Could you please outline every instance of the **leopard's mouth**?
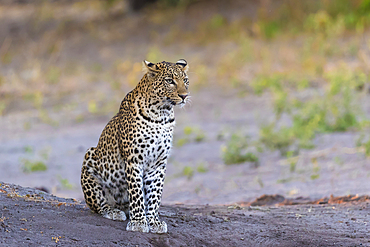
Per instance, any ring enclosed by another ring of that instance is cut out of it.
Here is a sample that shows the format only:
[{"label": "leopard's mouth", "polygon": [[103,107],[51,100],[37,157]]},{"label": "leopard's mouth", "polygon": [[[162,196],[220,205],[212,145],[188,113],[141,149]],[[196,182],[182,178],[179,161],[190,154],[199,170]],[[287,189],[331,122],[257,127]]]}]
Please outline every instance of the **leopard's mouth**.
[{"label": "leopard's mouth", "polygon": [[179,100],[174,100],[169,97],[166,97],[166,101],[173,106],[181,106],[185,105],[187,101],[185,100],[187,99],[180,99],[179,97]]}]

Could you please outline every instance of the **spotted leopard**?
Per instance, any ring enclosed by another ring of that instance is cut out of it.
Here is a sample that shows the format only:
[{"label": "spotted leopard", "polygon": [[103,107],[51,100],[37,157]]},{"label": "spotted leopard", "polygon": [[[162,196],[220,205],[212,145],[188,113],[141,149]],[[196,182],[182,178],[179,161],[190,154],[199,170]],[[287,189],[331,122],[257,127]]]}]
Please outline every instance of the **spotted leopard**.
[{"label": "spotted leopard", "polygon": [[88,149],[84,158],[81,174],[81,184],[86,202],[90,209],[109,219],[126,221],[126,213],[130,218],[125,230],[132,231],[163,233],[167,232],[167,223],[159,221],[158,209],[160,205],[166,171],[166,166],[172,143],[173,129],[175,124],[174,109],[176,105],[182,106],[187,102],[189,82],[187,74],[188,68],[187,62],[182,59],[175,63],[161,62],[154,64],[147,61],[143,62],[144,75],[135,88],[127,94],[121,103],[119,111],[108,123],[103,130],[96,147]]}]

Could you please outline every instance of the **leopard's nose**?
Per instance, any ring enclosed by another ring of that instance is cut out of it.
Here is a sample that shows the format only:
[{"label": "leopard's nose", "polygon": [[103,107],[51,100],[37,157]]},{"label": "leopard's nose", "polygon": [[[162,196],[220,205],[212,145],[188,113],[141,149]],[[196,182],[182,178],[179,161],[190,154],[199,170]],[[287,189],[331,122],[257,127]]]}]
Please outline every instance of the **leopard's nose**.
[{"label": "leopard's nose", "polygon": [[184,100],[185,100],[185,98],[189,95],[187,94],[178,94],[178,96]]}]

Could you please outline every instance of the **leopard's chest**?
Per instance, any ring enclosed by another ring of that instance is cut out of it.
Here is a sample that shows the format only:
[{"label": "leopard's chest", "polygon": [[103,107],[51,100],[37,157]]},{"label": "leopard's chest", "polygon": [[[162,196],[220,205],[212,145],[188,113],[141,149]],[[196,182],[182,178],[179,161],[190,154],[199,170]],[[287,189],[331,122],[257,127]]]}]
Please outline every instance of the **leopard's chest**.
[{"label": "leopard's chest", "polygon": [[147,168],[156,168],[157,161],[166,159],[170,152],[172,145],[173,125],[160,125],[159,124],[155,125],[148,126],[142,133],[141,143],[139,143],[140,153],[142,154],[143,162]]}]

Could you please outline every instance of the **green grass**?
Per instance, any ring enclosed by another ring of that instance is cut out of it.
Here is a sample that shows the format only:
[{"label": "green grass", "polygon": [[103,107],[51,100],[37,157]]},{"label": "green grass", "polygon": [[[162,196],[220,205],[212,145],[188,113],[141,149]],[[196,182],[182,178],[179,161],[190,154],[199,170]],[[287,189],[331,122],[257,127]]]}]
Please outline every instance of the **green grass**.
[{"label": "green grass", "polygon": [[356,146],[359,147],[363,147],[364,149],[365,156],[370,157],[370,137],[366,138],[365,134],[362,133],[356,141]]},{"label": "green grass", "polygon": [[206,136],[203,130],[197,127],[186,126],[185,128],[184,126],[183,132],[184,136],[181,138],[177,139],[176,144],[177,147],[180,147],[188,143],[193,142],[203,142],[206,138]]},{"label": "green grass", "polygon": [[[38,152],[38,157],[39,155],[41,159],[37,158],[30,159],[29,157],[25,158],[21,158],[20,160],[20,164],[21,162],[23,172],[28,173],[40,171],[46,171],[48,168],[46,164],[46,162],[49,158],[51,150],[51,148],[49,147],[45,147]],[[29,156],[34,156],[35,154],[34,150],[32,146],[25,146],[24,148],[24,152]]]},{"label": "green grass", "polygon": [[370,138],[368,141],[364,143],[365,153],[366,156],[369,157],[370,157]]},{"label": "green grass", "polygon": [[285,156],[288,152],[290,147],[295,143],[296,139],[293,132],[291,128],[285,127],[279,128],[281,129],[275,130],[274,124],[270,124],[270,125],[263,126],[260,130],[260,136],[259,141],[268,149],[272,151],[276,150],[280,150],[281,155]]},{"label": "green grass", "polygon": [[267,39],[271,39],[282,33],[287,32],[293,33],[302,32],[326,35],[327,36],[335,36],[344,34],[347,31],[353,30],[357,32],[362,32],[370,23],[370,0],[346,0],[312,1],[288,1],[283,1],[279,8],[273,13],[267,13],[267,10],[262,8],[257,25],[260,35]]},{"label": "green grass", "polygon": [[70,183],[68,179],[64,178],[63,178],[60,176],[58,176],[58,179],[60,183],[62,188],[68,190],[72,190],[74,187],[74,185]]},{"label": "green grass", "polygon": [[278,179],[277,182],[278,183],[280,184],[292,182],[291,181],[294,179],[291,177],[288,178]]},{"label": "green grass", "polygon": [[189,142],[190,141],[186,138],[181,138],[176,141],[176,145],[177,147],[181,147]]},{"label": "green grass", "polygon": [[228,165],[233,164],[238,164],[246,162],[258,163],[259,159],[257,155],[253,152],[248,149],[249,146],[248,141],[248,137],[244,137],[237,134],[233,134],[230,139],[227,143],[222,149],[222,156],[224,163]]},{"label": "green grass", "polygon": [[28,145],[24,147],[24,152],[30,154],[34,153],[33,152],[33,147],[29,145]]},{"label": "green grass", "polygon": [[174,32],[170,32],[168,40],[174,42],[180,39],[186,42],[193,42],[199,44],[205,45],[211,42],[217,42],[221,40],[235,40],[246,33],[246,26],[256,37],[268,40],[272,40],[280,36],[288,34],[293,36],[299,34],[318,35],[326,37],[335,37],[342,36],[347,32],[363,33],[365,29],[370,26],[370,0],[355,0],[303,1],[285,0],[271,9],[271,5],[261,6],[258,10],[258,17],[253,19],[245,17],[231,21],[220,13],[215,14],[199,24],[198,29],[194,32],[179,31],[177,27]]},{"label": "green grass", "polygon": [[[297,93],[300,89],[300,82],[296,83],[288,80],[280,74],[261,77],[257,77],[252,83],[253,90],[259,95],[265,92],[272,94],[273,104],[275,115],[275,120],[271,123],[261,127],[259,140],[268,150],[279,150],[282,155],[286,155],[287,152],[302,148],[313,148],[312,140],[320,133],[342,132],[350,130],[362,129],[363,124],[362,113],[360,100],[360,95],[357,91],[358,85],[363,85],[368,78],[366,74],[360,71],[354,72],[345,68],[340,68],[329,73],[324,73],[325,85],[319,89],[316,93],[308,97],[300,98]],[[280,118],[283,113],[291,118],[291,124],[286,126],[280,124]]]},{"label": "green grass", "polygon": [[208,172],[207,163],[203,162],[199,162],[196,167],[194,167],[187,165],[183,167],[182,171],[174,175],[174,177],[185,177],[189,180],[191,180],[193,176],[197,173],[199,173],[199,174]]},{"label": "green grass", "polygon": [[23,163],[22,170],[23,168],[23,172],[28,173],[40,171],[46,171],[47,169],[47,168],[46,164],[42,161],[33,161],[26,159],[22,159],[21,162]]},{"label": "green grass", "polygon": [[321,176],[318,174],[313,174],[310,176],[311,180],[315,180],[319,178]]},{"label": "green grass", "polygon": [[208,172],[208,169],[207,169],[205,164],[202,162],[203,163],[199,163],[196,169],[197,172],[200,173],[204,173]]},{"label": "green grass", "polygon": [[182,172],[183,176],[187,177],[189,180],[193,177],[194,173],[194,169],[193,168],[189,166],[186,166],[184,167]]}]

